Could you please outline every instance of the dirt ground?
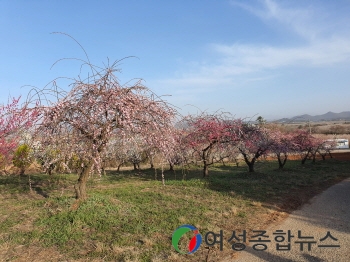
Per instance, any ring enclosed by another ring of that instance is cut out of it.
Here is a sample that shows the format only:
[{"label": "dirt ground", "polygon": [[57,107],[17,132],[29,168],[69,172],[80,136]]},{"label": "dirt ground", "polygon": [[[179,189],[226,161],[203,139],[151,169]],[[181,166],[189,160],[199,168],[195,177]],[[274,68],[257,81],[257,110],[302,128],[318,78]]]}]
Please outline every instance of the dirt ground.
[{"label": "dirt ground", "polygon": [[[337,151],[331,152],[332,158],[339,160],[346,161],[346,160],[350,160],[350,151],[346,150],[342,151],[338,150]],[[297,160],[301,159],[299,155],[289,155],[288,158],[288,160]],[[266,159],[267,160],[277,160],[275,159],[277,158],[268,156]],[[322,157],[319,155],[317,155],[316,158],[318,160],[322,160]],[[331,158],[327,153],[326,158],[327,159]]]},{"label": "dirt ground", "polygon": [[332,154],[333,158],[337,159],[338,160],[350,160],[350,152],[335,152],[333,153]]}]

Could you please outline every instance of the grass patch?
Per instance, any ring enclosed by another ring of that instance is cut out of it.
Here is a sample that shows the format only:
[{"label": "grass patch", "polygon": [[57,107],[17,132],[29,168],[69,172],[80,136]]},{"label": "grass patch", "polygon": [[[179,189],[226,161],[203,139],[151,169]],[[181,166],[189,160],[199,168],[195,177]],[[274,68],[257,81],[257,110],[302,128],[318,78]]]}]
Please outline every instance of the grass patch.
[{"label": "grass patch", "polygon": [[[90,178],[88,189],[89,200],[79,203],[74,198],[73,185],[77,179],[76,175],[31,175],[33,192],[29,191],[28,179],[15,176],[0,176],[0,258],[11,261],[20,257],[18,250],[23,254],[30,254],[34,248],[41,247],[39,254],[45,254],[44,250],[50,250],[49,261],[101,259],[105,261],[194,261],[205,260],[208,251],[203,246],[193,255],[178,255],[171,245],[171,237],[174,230],[182,224],[191,224],[196,226],[203,235],[209,231],[218,232],[223,229],[225,239],[229,238],[233,229],[237,231],[264,228],[272,217],[282,210],[287,211],[294,209],[320,190],[349,176],[350,162],[329,160],[324,162],[308,163],[302,166],[299,161],[288,161],[284,170],[277,170],[277,162],[263,162],[258,164],[256,173],[248,173],[245,166],[239,167],[227,165],[212,167],[209,178],[201,179],[201,169],[193,167],[186,171],[186,176],[179,170],[165,172],[166,186],[162,185],[159,174],[157,181],[153,170],[145,170],[141,172],[125,171],[118,173],[109,170],[106,176]],[[214,260],[226,252],[214,252],[210,259]],[[230,251],[229,244],[225,242],[224,251]],[[298,202],[294,201],[297,194]]]}]

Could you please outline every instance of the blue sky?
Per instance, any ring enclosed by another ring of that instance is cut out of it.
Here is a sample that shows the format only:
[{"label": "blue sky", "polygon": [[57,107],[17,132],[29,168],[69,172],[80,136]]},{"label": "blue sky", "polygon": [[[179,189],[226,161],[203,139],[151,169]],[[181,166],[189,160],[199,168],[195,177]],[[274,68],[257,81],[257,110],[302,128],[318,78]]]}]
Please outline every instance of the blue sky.
[{"label": "blue sky", "polygon": [[[269,120],[303,114],[315,115],[329,112],[350,111],[350,0],[329,1],[313,0],[274,1],[270,0],[180,0],[168,1],[160,0],[138,1],[134,0],[96,1],[79,0],[71,1],[31,1],[1,0],[0,8],[0,103],[6,103],[9,96],[25,96],[30,88],[21,86],[30,85],[41,88],[57,77],[77,77],[80,72],[80,62],[71,60],[63,61],[50,68],[60,58],[71,58],[86,59],[83,50],[68,37],[51,32],[63,32],[72,36],[84,47],[92,63],[99,66],[110,63],[128,56],[137,57],[123,60],[119,65],[122,70],[117,75],[122,84],[134,78],[144,78],[144,84],[158,95],[171,95],[163,98],[179,108],[181,114],[194,113],[200,110],[212,113],[218,110],[230,112],[237,117],[256,117],[261,115]],[[61,87],[68,90],[67,82],[62,82]]]}]

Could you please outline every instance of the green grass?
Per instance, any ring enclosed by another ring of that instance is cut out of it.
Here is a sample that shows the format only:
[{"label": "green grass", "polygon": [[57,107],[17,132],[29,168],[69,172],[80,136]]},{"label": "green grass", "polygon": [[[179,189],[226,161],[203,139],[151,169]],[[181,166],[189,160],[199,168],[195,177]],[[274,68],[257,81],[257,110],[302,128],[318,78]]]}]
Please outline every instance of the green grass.
[{"label": "green grass", "polygon": [[[125,171],[118,173],[110,171],[103,177],[94,176],[89,182],[88,189],[89,198],[84,202],[75,202],[73,186],[77,175],[31,175],[33,193],[29,191],[28,179],[15,176],[0,176],[0,258],[10,261],[19,258],[18,248],[24,249],[22,254],[30,254],[31,249],[38,246],[49,253],[46,261],[99,259],[106,261],[203,261],[208,251],[203,246],[193,255],[182,256],[176,253],[171,245],[171,237],[174,230],[182,224],[191,224],[196,226],[202,234],[209,231],[218,232],[222,229],[228,235],[232,230],[255,229],[265,226],[266,221],[273,210],[270,205],[281,204],[297,192],[304,192],[317,189],[349,176],[350,163],[332,160],[306,164],[302,167],[299,161],[288,161],[284,170],[277,170],[277,162],[263,162],[257,164],[256,173],[248,173],[245,166],[240,167],[230,166],[217,166],[211,167],[209,178],[202,178],[201,169],[192,166],[187,172],[184,181],[181,169],[174,172],[165,172],[165,187],[160,180],[160,174],[158,170],[158,180],[154,180],[154,170],[145,170],[140,173]],[[229,251],[228,243],[225,249]]]}]

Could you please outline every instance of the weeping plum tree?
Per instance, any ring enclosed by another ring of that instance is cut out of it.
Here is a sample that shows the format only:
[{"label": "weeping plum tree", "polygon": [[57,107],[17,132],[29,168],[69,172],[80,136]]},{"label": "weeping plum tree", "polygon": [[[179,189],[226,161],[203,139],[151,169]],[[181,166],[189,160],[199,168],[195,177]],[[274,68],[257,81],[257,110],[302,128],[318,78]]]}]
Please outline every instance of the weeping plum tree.
[{"label": "weeping plum tree", "polygon": [[[127,135],[133,134],[143,138],[145,143],[152,144],[164,152],[171,142],[163,138],[172,125],[172,120],[176,112],[164,101],[157,97],[139,81],[129,86],[122,86],[115,75],[113,67],[104,70],[84,81],[74,80],[71,91],[63,95],[53,104],[44,108],[42,124],[38,131],[43,143],[56,144],[60,154],[64,154],[66,161],[74,156],[80,159],[81,166],[78,174],[79,178],[75,187],[76,198],[84,200],[87,196],[86,191],[86,185],[90,172],[94,169],[101,172],[101,157],[113,138],[118,137],[122,139]],[[59,90],[52,87],[51,91]]]}]

